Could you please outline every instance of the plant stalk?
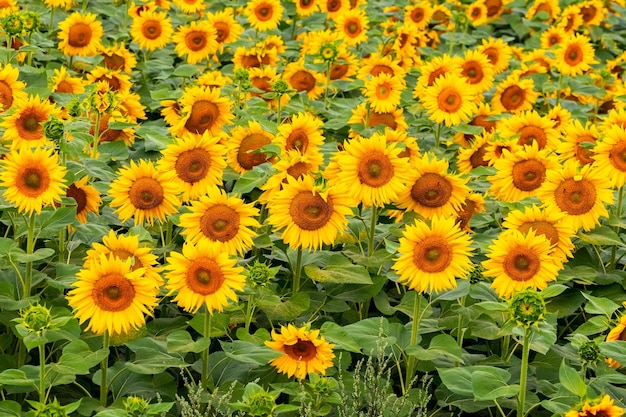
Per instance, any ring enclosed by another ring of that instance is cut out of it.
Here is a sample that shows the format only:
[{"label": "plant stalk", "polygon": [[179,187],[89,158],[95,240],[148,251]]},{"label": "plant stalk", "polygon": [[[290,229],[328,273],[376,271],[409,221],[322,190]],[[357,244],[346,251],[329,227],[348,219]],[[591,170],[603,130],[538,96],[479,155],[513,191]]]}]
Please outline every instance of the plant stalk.
[{"label": "plant stalk", "polygon": [[[419,331],[419,327],[421,319],[420,311],[421,303],[421,295],[418,293],[416,293],[416,299],[414,303],[413,319],[411,331],[410,346],[416,345]],[[405,382],[406,386],[411,386],[411,384],[415,374],[416,360],[415,356],[409,356],[407,362],[406,375]]]},{"label": "plant stalk", "polygon": [[100,392],[100,403],[102,407],[107,407],[108,389],[107,378],[108,360],[109,354],[110,340],[108,331],[105,331],[103,335],[103,348],[107,353],[106,357],[101,361],[101,369]]},{"label": "plant stalk", "polygon": [[42,405],[46,402],[45,381],[45,367],[46,363],[45,358],[45,345],[40,343],[39,347],[39,359],[40,363],[39,374],[39,401]]},{"label": "plant stalk", "polygon": [[[35,214],[31,213],[28,218],[27,223],[27,235],[26,254],[30,255],[34,252],[35,242],[34,230],[35,226]],[[27,260],[26,265],[25,278],[23,292],[23,299],[30,297],[32,283],[33,267],[33,260]]]},{"label": "plant stalk", "polygon": [[299,291],[300,287],[300,282],[302,266],[302,249],[300,246],[297,251],[297,255],[296,264],[295,268],[293,272],[293,280],[292,291],[293,293],[297,293]]},{"label": "plant stalk", "polygon": [[[202,351],[202,368],[201,383],[203,388],[208,389],[209,365],[209,352],[210,346],[206,346],[208,347]],[[211,322],[212,314],[207,307],[205,311],[204,326],[204,337],[210,338]]]},{"label": "plant stalk", "polygon": [[518,400],[517,417],[524,417],[524,409],[526,394],[528,368],[530,345],[530,340],[531,330],[528,326],[524,328],[524,338],[522,348],[522,357],[520,375],[520,390]]}]

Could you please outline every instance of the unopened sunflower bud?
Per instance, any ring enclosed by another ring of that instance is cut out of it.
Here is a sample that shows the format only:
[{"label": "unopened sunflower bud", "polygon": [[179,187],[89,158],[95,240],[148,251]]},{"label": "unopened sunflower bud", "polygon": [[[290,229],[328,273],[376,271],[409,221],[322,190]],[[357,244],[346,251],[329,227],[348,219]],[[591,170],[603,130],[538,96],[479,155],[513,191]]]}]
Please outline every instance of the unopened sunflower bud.
[{"label": "unopened sunflower bud", "polygon": [[140,397],[132,396],[125,399],[123,403],[125,411],[126,411],[127,415],[132,417],[137,416],[142,416],[149,405],[148,401]]},{"label": "unopened sunflower bud", "polygon": [[538,325],[539,322],[545,318],[546,308],[545,302],[542,296],[538,293],[534,291],[521,291],[514,294],[509,303],[509,311],[513,319],[520,325],[525,327],[529,327],[532,325]]},{"label": "unopened sunflower bud", "polygon": [[22,33],[24,29],[24,23],[22,17],[19,13],[13,13],[4,17],[2,21],[2,27],[6,35],[11,36],[16,36]]},{"label": "unopened sunflower bud", "polygon": [[583,363],[592,364],[596,362],[601,359],[602,355],[600,351],[599,345],[594,341],[590,340],[579,347],[578,353],[580,358]]},{"label": "unopened sunflower bud", "polygon": [[46,138],[56,143],[60,141],[63,136],[64,132],[64,124],[61,120],[54,116],[52,116],[49,120],[43,123],[43,131]]},{"label": "unopened sunflower bud", "polygon": [[319,51],[319,55],[325,62],[329,63],[336,62],[338,55],[338,50],[336,45],[332,42],[324,42],[320,47]]},{"label": "unopened sunflower bud", "polygon": [[272,90],[276,95],[281,96],[285,94],[289,91],[289,84],[283,79],[281,78],[271,83],[271,88]]},{"label": "unopened sunflower bud", "polygon": [[49,327],[51,323],[52,318],[51,311],[46,307],[38,304],[36,305],[32,305],[27,308],[21,312],[22,325],[29,330],[33,332],[39,332]]},{"label": "unopened sunflower bud", "polygon": [[264,287],[268,286],[272,278],[278,273],[279,267],[270,268],[267,264],[257,261],[256,260],[253,264],[249,265],[244,269],[244,273],[248,278],[248,285],[251,287],[255,287],[259,286]]},{"label": "unopened sunflower bud", "polygon": [[26,11],[21,14],[23,25],[23,29],[26,34],[31,34],[39,29],[40,23],[40,17],[38,13],[31,11]]}]

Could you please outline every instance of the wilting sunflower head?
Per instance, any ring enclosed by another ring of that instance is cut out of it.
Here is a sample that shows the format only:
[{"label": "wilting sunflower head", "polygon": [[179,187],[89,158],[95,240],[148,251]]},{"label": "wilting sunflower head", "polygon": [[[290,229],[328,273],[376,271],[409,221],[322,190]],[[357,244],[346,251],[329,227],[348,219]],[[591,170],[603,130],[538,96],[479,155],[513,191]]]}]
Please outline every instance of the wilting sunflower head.
[{"label": "wilting sunflower head", "polygon": [[512,319],[516,321],[520,325],[526,327],[533,325],[538,326],[539,322],[545,318],[546,308],[545,302],[542,296],[535,291],[520,291],[515,293],[509,301],[509,311]]}]

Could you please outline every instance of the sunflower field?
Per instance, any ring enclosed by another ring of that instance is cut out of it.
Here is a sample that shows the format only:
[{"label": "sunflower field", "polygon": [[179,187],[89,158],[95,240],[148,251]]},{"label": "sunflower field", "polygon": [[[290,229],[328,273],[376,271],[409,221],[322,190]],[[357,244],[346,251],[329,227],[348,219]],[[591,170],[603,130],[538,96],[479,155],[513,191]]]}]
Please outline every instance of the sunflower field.
[{"label": "sunflower field", "polygon": [[626,179],[626,0],[315,0],[0,0],[0,417],[216,417],[220,416],[455,417],[617,417],[626,414],[626,219],[622,209]]}]

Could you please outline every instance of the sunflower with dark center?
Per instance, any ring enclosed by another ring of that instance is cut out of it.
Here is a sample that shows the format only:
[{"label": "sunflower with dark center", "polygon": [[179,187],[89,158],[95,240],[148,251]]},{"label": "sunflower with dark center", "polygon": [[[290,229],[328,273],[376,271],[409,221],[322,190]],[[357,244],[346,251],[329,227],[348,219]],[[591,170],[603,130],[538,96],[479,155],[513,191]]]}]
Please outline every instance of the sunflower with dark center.
[{"label": "sunflower with dark center", "polygon": [[282,18],[284,9],[280,1],[276,0],[249,0],[245,8],[244,13],[252,28],[262,32],[276,29]]},{"label": "sunflower with dark center", "polygon": [[64,55],[73,56],[95,56],[102,47],[101,41],[104,31],[101,22],[97,21],[97,15],[92,13],[82,14],[79,12],[74,12],[58,24],[59,32],[58,36],[60,40],[58,47]]},{"label": "sunflower with dark center", "polygon": [[276,368],[279,373],[285,374],[289,377],[295,376],[298,379],[304,379],[311,373],[325,375],[327,369],[333,365],[333,360],[335,356],[333,352],[334,344],[328,343],[318,330],[310,330],[308,326],[298,327],[290,324],[286,327],[282,325],[279,333],[272,329],[272,341],[265,341],[265,345],[283,354],[269,362]]},{"label": "sunflower with dark center", "polygon": [[205,19],[200,21],[193,21],[186,25],[182,25],[177,28],[172,38],[175,45],[175,50],[180,58],[185,56],[187,64],[196,64],[201,62],[217,52],[220,46],[217,41],[216,30],[212,24]]},{"label": "sunflower with dark center", "polygon": [[231,110],[232,104],[229,98],[220,95],[220,89],[206,87],[194,86],[185,90],[178,102],[178,113],[180,117],[171,116],[172,125],[171,130],[174,135],[181,137],[187,133],[191,133],[195,135],[201,135],[208,131],[213,136],[217,136],[225,125],[230,123],[234,116]]},{"label": "sunflower with dark center", "polygon": [[593,165],[596,170],[611,182],[612,185],[618,189],[626,183],[626,129],[616,125],[612,125],[609,129],[604,129],[604,133],[602,139],[593,148]]},{"label": "sunflower with dark center", "polygon": [[37,95],[31,96],[26,100],[14,106],[9,114],[4,117],[0,125],[5,128],[3,139],[11,142],[9,147],[16,149],[23,147],[34,147],[52,144],[44,135],[43,124],[52,117],[60,116],[61,112],[53,103],[46,99],[42,99]]},{"label": "sunflower with dark center", "polygon": [[421,101],[429,114],[429,118],[436,123],[441,123],[450,126],[458,125],[463,122],[468,122],[471,118],[475,109],[475,95],[474,91],[465,81],[464,77],[453,74],[446,74],[436,80],[433,86],[425,89]]},{"label": "sunflower with dark center", "polygon": [[597,63],[593,46],[590,39],[586,36],[575,33],[569,36],[563,40],[561,47],[555,50],[555,59],[554,64],[561,74],[573,76],[580,75],[591,69],[591,65]]},{"label": "sunflower with dark center", "polygon": [[85,176],[69,185],[66,191],[66,197],[73,198],[76,203],[76,217],[83,224],[87,222],[87,213],[91,212],[97,214],[102,203],[100,194],[94,186],[88,184],[89,177]]},{"label": "sunflower with dark center", "polygon": [[130,34],[133,40],[143,49],[150,51],[161,49],[167,45],[170,41],[174,31],[172,25],[171,20],[166,13],[155,10],[143,13],[138,17],[133,19],[130,30]]}]

